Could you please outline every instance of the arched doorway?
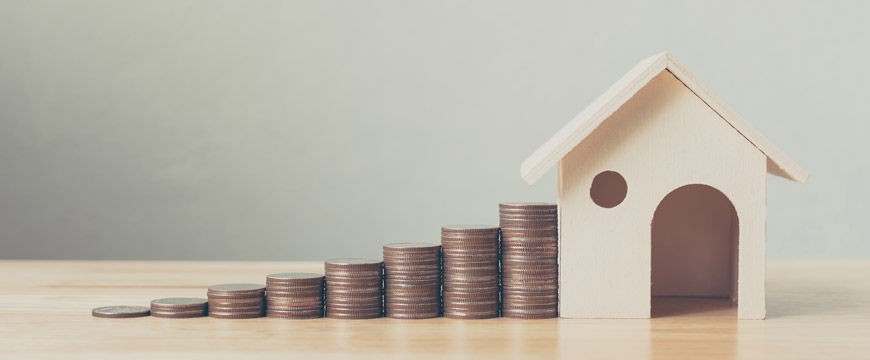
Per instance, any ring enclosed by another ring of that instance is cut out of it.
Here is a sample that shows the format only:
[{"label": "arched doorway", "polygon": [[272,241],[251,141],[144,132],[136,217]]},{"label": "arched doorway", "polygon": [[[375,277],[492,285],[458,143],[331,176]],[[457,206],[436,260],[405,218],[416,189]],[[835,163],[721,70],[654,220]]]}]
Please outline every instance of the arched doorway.
[{"label": "arched doorway", "polygon": [[732,307],[732,301],[737,299],[737,277],[739,221],[735,208],[725,194],[710,186],[699,184],[692,184],[675,189],[662,200],[655,211],[651,226],[651,252],[652,272],[651,276],[652,312],[654,317],[683,314],[710,310],[710,306],[719,307]]}]

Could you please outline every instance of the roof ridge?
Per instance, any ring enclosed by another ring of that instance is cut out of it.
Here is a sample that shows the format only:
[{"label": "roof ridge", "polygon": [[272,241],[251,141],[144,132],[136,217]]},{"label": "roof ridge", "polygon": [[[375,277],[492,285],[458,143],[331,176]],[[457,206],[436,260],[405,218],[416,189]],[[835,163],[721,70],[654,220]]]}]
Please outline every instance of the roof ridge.
[{"label": "roof ridge", "polygon": [[768,140],[698,80],[668,52],[666,51],[642,60],[636,65],[540,147],[521,164],[521,175],[527,183],[533,184],[563,157],[587,137],[596,128],[644,87],[656,76],[663,71],[668,71],[672,74],[710,108],[768,158],[768,172],[772,174],[802,183],[807,181],[809,174],[783,152]]}]

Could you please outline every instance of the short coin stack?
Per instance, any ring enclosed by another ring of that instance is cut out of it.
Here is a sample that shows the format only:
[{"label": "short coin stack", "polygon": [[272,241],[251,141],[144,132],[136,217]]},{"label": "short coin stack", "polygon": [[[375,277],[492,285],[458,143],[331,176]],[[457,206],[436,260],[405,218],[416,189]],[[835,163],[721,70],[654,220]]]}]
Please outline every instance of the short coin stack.
[{"label": "short coin stack", "polygon": [[119,306],[105,306],[92,309],[92,316],[103,318],[128,318],[148,316],[151,308],[140,306],[117,305]]},{"label": "short coin stack", "polygon": [[330,318],[349,319],[365,319],[381,317],[383,312],[382,296],[383,292],[383,261],[353,258],[328,259],[325,263],[326,297],[326,316]]},{"label": "short coin stack", "polygon": [[177,298],[165,298],[153,300],[150,307],[151,316],[165,318],[189,318],[207,316],[208,300],[200,298],[189,298],[179,297]]},{"label": "short coin stack", "polygon": [[465,319],[481,319],[499,317],[499,275],[498,252],[499,228],[494,226],[480,225],[454,225],[442,227],[441,237],[443,260],[443,315],[450,318]]},{"label": "short coin stack", "polygon": [[417,319],[432,318],[440,316],[441,310],[441,246],[427,243],[394,243],[383,246],[385,290],[384,302],[386,317],[405,319]]},{"label": "short coin stack", "polygon": [[499,206],[501,234],[502,282],[502,314],[506,317],[522,319],[536,319],[558,317],[558,229],[556,204],[542,203],[506,203]]},{"label": "short coin stack", "polygon": [[323,317],[323,297],[324,275],[314,273],[279,273],[268,275],[266,279],[266,317],[286,319],[309,319]]},{"label": "short coin stack", "polygon": [[264,298],[265,286],[257,284],[223,284],[209,287],[207,292],[208,302],[208,315],[213,318],[230,319],[238,319],[262,317],[264,315],[265,303]]}]

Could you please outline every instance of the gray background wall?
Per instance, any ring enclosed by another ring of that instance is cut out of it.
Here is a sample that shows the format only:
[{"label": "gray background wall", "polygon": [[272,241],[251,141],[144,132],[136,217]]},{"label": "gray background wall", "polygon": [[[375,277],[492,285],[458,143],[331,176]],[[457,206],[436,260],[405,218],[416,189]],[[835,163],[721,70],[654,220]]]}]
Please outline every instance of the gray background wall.
[{"label": "gray background wall", "polygon": [[446,223],[496,223],[498,202],[522,200],[556,201],[555,170],[531,187],[518,177],[520,162],[639,60],[667,49],[757,128],[813,174],[805,186],[770,177],[768,188],[768,255],[772,259],[870,257],[868,209],[868,92],[870,53],[870,5],[864,1],[675,2],[387,1],[0,1],[0,258],[123,259],[259,259],[314,260],[342,256],[379,256],[382,243],[401,241],[438,241],[439,226]]}]

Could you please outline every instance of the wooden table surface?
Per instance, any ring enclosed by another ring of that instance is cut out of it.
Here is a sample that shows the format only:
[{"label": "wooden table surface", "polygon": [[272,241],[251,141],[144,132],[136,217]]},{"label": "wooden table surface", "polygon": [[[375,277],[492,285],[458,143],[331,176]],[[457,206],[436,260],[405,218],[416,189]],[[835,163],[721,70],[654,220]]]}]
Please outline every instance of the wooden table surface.
[{"label": "wooden table surface", "polygon": [[230,262],[87,262],[65,261],[0,261],[0,358],[141,358],[158,359],[204,357],[214,358],[263,357],[288,359],[331,358],[613,358],[617,359],[728,358],[837,358],[870,358],[870,262],[775,262],[768,264],[768,320],[736,320],[734,307],[728,301],[661,299],[657,318],[630,320],[594,320],[574,319],[518,320],[507,319],[473,320],[434,319],[422,320],[375,319],[371,320],[282,320],[265,318],[244,320],[135,318],[131,319],[103,319],[90,316],[92,307],[119,304],[147,305],[152,298],[184,296],[204,297],[207,285],[235,282],[264,283],[267,273],[297,271],[322,271],[322,263]]}]

